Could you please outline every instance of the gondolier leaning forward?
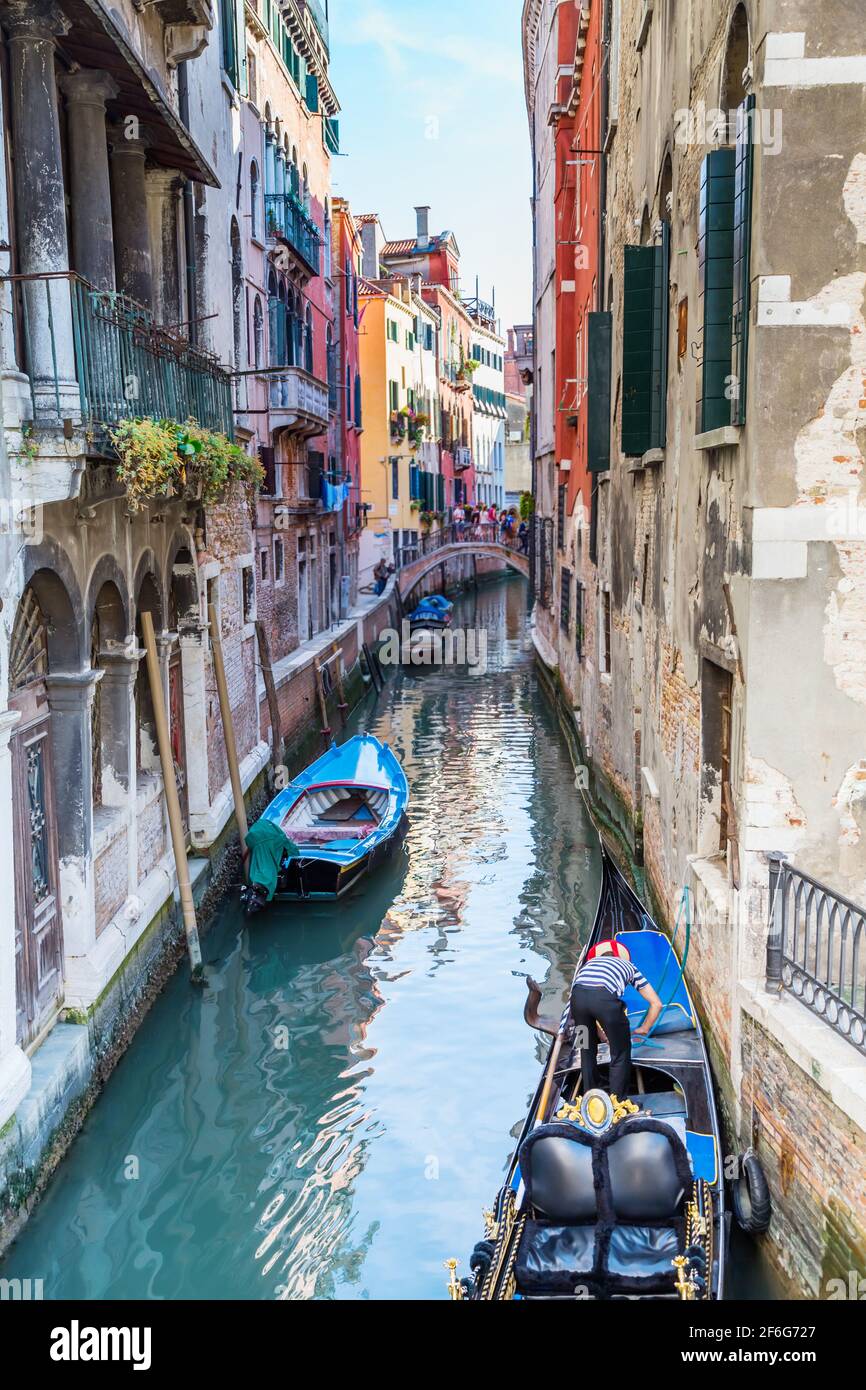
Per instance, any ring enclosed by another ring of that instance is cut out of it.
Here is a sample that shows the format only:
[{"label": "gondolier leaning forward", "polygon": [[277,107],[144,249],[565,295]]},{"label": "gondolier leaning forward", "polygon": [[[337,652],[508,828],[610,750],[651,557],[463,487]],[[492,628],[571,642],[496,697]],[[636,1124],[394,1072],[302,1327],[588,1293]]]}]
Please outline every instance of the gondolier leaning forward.
[{"label": "gondolier leaning forward", "polygon": [[649,1033],[662,1011],[662,1002],[655,990],[631,961],[627,948],[617,941],[605,940],[596,944],[574,977],[569,1012],[574,1025],[585,1030],[586,1046],[581,1047],[582,1087],[584,1094],[599,1086],[597,1064],[598,1028],[611,1046],[608,1093],[622,1099],[627,1095],[631,1071],[631,1034],[623,996],[626,987],[632,984],[650,1006],[642,1025],[635,1032],[635,1036],[644,1036]]}]

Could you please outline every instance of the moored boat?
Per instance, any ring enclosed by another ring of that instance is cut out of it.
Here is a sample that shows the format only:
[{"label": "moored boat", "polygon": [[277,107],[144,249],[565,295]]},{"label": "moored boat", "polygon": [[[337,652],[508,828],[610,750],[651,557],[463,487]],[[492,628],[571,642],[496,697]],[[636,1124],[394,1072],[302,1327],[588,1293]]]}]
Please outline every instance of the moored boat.
[{"label": "moored boat", "polygon": [[393,750],[370,734],[361,734],[331,748],[274,798],[248,835],[247,844],[253,856],[243,897],[248,914],[260,912],[270,901],[339,898],[393,853],[403,838],[409,794],[405,773]]},{"label": "moored boat", "polygon": [[[538,988],[531,981],[526,1020],[555,1037],[502,1188],[487,1219],[487,1233],[471,1256],[472,1279],[458,1280],[451,1260],[451,1297],[485,1301],[513,1299],[718,1299],[723,1296],[728,1248],[728,1230],[719,1122],[703,1033],[674,950],[603,849],[602,886],[592,931],[578,965],[593,945],[612,938],[626,946],[633,962],[654,987],[665,1007],[649,1038],[633,1040],[629,1094],[612,1098],[601,1089],[582,1092],[579,1048],[563,1041],[559,1022],[537,1018]],[[631,986],[623,997],[632,1030],[642,1021],[647,1005]]]}]

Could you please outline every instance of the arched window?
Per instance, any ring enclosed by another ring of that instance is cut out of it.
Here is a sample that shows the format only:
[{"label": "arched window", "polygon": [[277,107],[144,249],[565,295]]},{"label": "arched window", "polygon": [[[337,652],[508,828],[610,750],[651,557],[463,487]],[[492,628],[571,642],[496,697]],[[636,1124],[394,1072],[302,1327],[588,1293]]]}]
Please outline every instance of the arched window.
[{"label": "arched window", "polygon": [[241,364],[243,317],[242,308],[243,302],[242,253],[240,234],[237,221],[233,216],[231,223],[230,236],[233,331],[234,355],[234,365],[239,371]]},{"label": "arched window", "polygon": [[314,368],[314,340],[313,315],[311,306],[308,306],[306,311],[305,352],[305,370],[312,375]]},{"label": "arched window", "polygon": [[250,166],[250,231],[253,238],[259,238],[259,173],[257,161],[253,160]]},{"label": "arched window", "polygon": [[253,308],[253,366],[257,369],[262,367],[264,359],[264,329],[262,303],[260,297],[256,295]]},{"label": "arched window", "polygon": [[[728,120],[745,99],[748,77],[747,71],[750,60],[750,41],[748,19],[744,5],[739,4],[734,12],[730,26],[724,64],[721,76],[720,104]],[[727,137],[729,142],[734,136],[730,130]]]}]

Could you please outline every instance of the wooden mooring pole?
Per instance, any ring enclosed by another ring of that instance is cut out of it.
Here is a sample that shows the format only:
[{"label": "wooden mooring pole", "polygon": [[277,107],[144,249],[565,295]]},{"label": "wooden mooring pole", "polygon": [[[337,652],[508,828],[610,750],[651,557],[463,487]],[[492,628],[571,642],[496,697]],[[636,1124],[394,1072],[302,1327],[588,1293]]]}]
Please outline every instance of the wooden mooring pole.
[{"label": "wooden mooring pole", "polygon": [[236,820],[240,837],[242,855],[246,858],[246,841],[248,826],[239,766],[232,714],[226,678],[217,612],[214,605],[210,603],[208,610],[211,646],[231,782]]},{"label": "wooden mooring pole", "polygon": [[164,693],[151,612],[143,611],[141,617],[146,663],[151,693],[167,810],[168,814],[192,979],[196,983],[201,983],[203,979],[201,951],[184,834]]}]

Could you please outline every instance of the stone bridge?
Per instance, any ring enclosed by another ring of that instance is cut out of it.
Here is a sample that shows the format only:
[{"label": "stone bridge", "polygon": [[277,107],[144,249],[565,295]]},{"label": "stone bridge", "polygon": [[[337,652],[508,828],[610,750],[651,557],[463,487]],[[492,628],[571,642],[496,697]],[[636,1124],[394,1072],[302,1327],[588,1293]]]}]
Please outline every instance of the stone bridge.
[{"label": "stone bridge", "polygon": [[397,574],[397,587],[404,605],[418,584],[429,574],[455,560],[480,559],[490,559],[499,560],[528,579],[529,575],[528,556],[509,546],[492,540],[467,538],[459,540],[450,539],[434,548],[402,564]]}]

